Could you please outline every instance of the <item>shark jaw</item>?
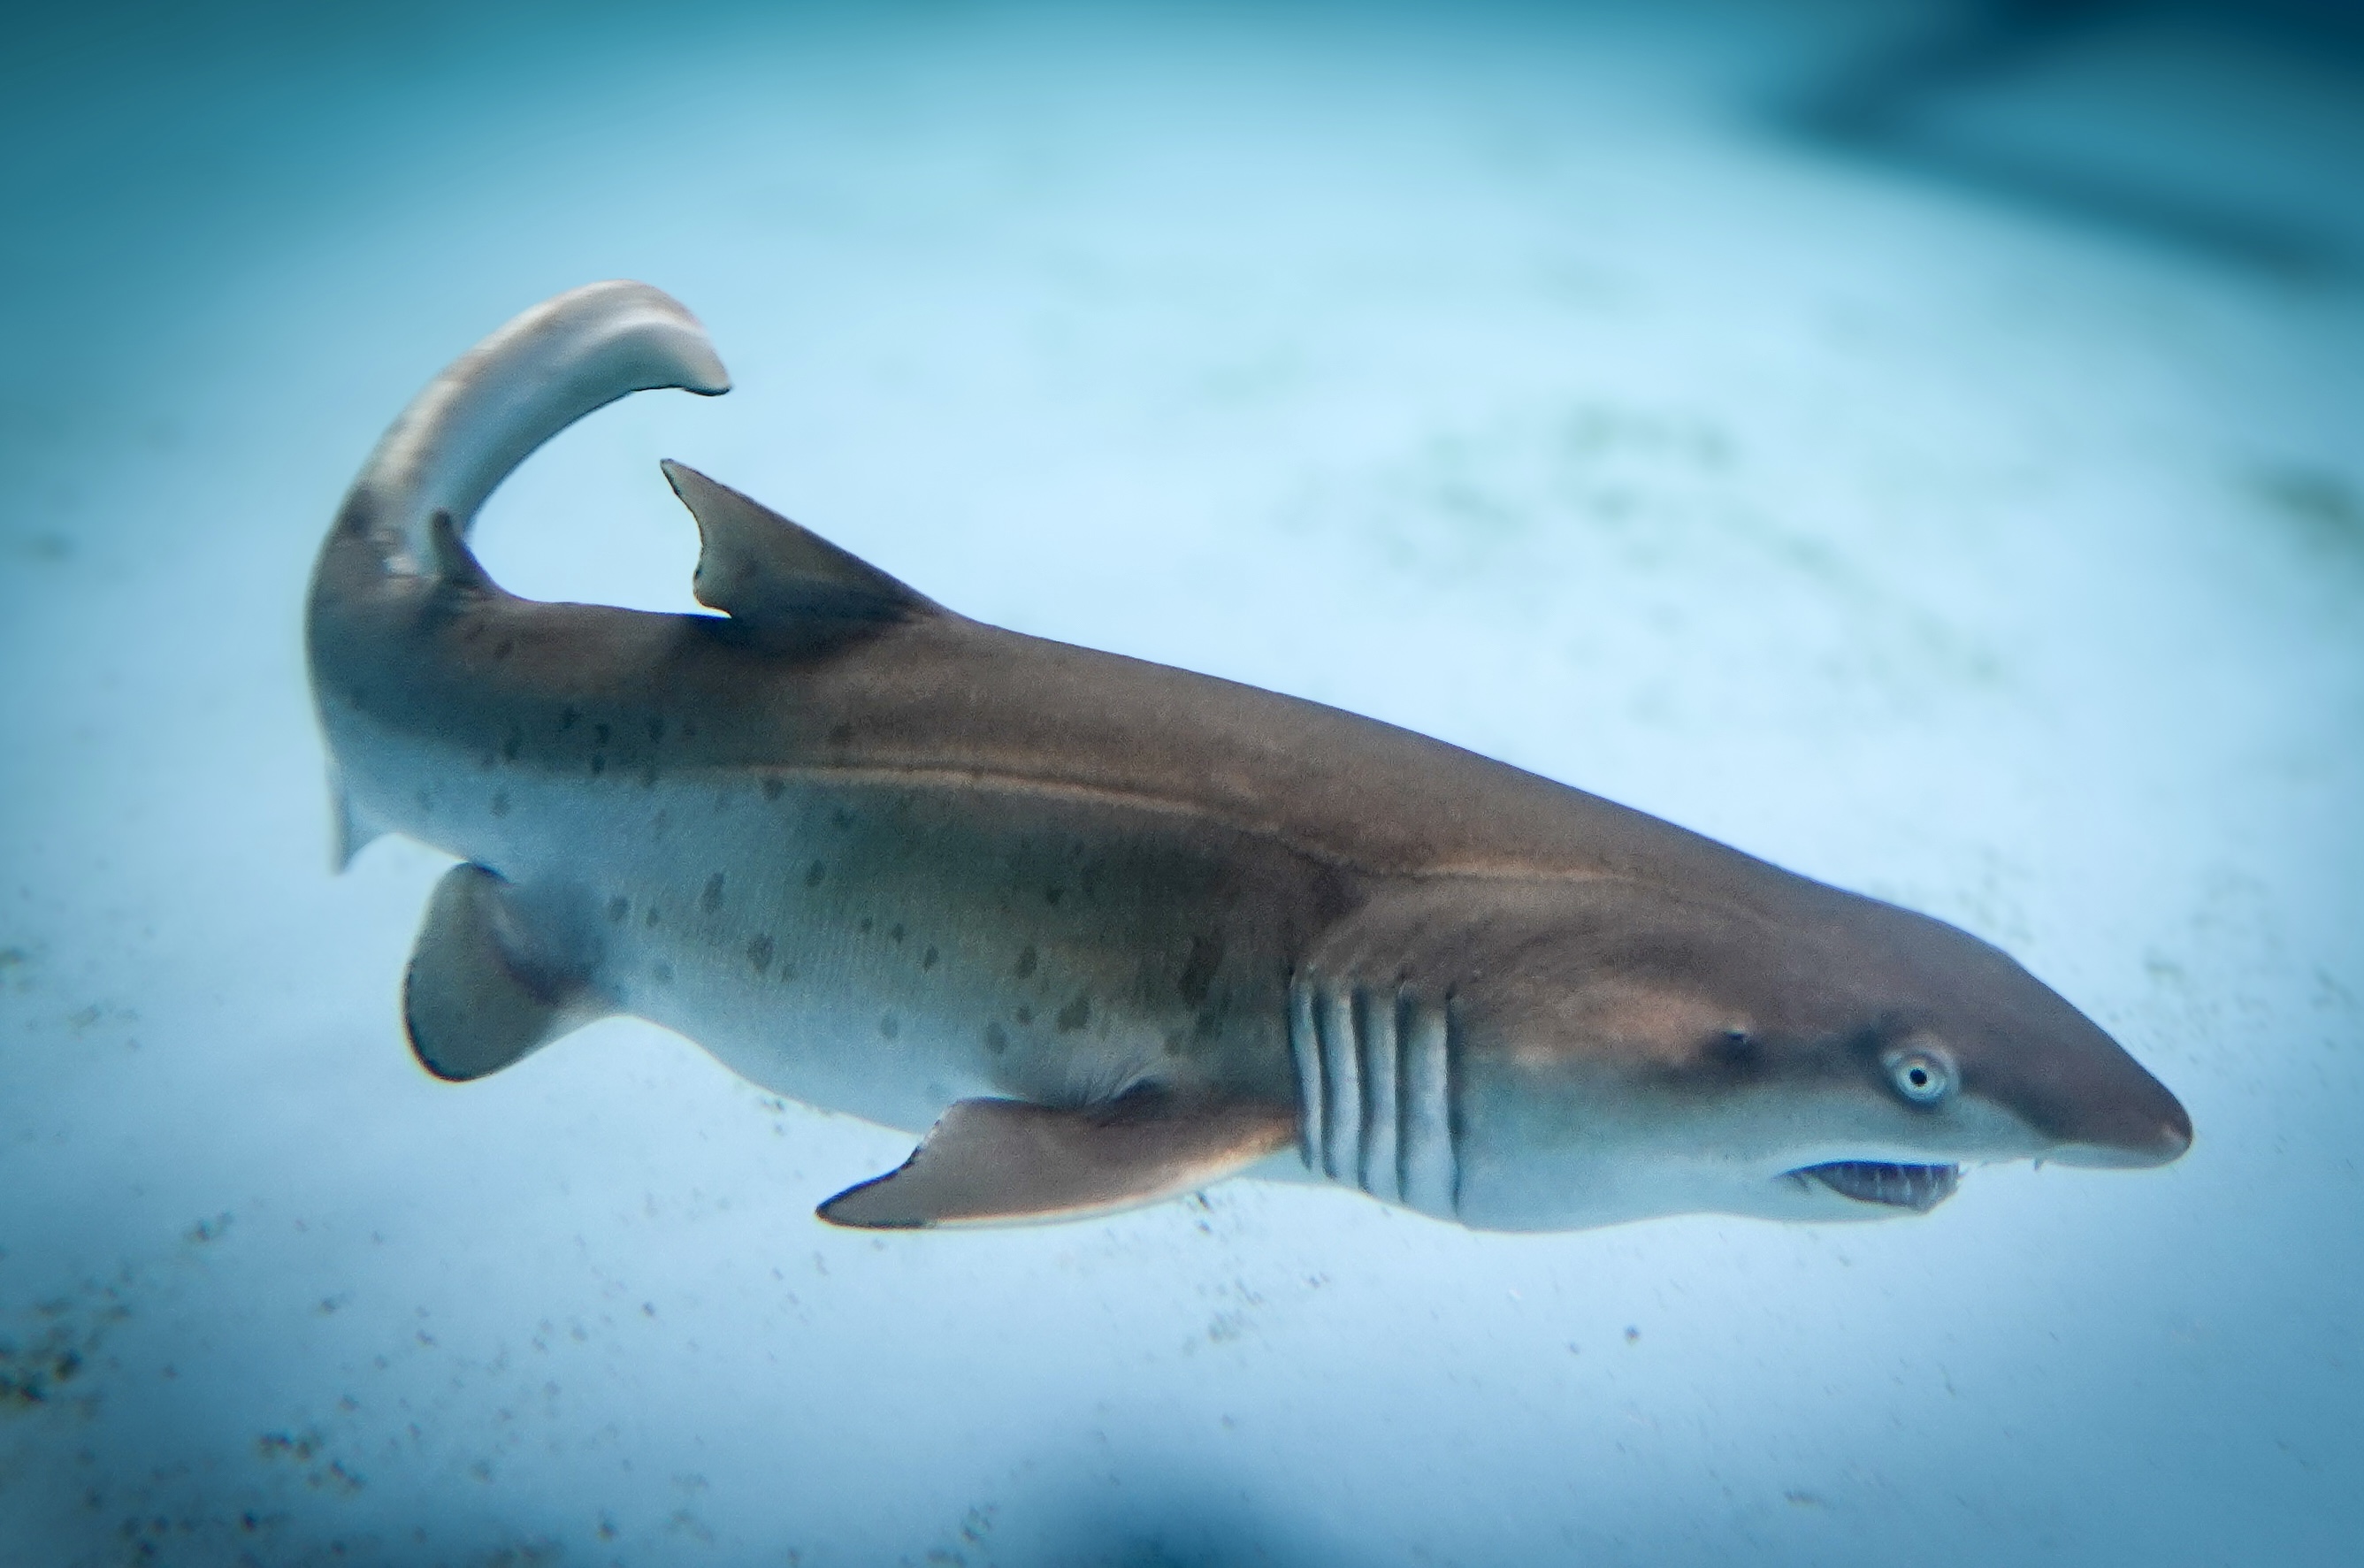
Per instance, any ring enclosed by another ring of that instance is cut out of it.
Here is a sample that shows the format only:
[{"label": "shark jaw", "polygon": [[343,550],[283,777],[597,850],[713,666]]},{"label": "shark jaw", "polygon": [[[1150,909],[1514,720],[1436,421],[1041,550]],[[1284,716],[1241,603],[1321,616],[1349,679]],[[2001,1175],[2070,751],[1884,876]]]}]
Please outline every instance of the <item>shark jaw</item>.
[{"label": "shark jaw", "polygon": [[1788,1178],[1809,1189],[1817,1184],[1857,1203],[1926,1213],[1955,1194],[1958,1187],[1962,1169],[1957,1164],[1918,1164],[1862,1161],[1842,1161],[1806,1166],[1786,1173]]}]

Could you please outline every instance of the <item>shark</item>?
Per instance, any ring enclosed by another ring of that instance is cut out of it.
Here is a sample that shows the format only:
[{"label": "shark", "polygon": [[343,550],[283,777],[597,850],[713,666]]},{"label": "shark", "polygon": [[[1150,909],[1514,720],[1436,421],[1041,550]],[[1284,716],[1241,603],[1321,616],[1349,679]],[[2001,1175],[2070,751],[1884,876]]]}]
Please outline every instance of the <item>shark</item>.
[{"label": "shark", "polygon": [[428,1073],[458,1083],[499,1071],[598,1018],[629,1014],[678,1032],[769,1092],[913,1134],[910,1159],[820,1204],[822,1221],[877,1230],[1039,1222],[1107,1215],[1244,1175],[1342,1184],[1399,1207],[1480,1230],[1562,1231],[1695,1211],[1810,1221],[1923,1215],[1955,1193],[1966,1167],[2022,1160],[2124,1169],[2174,1162],[2193,1137],[2183,1106],[2102,1029],[1999,949],[1935,917],[1814,881],[1645,814],[1399,727],[1250,686],[973,621],[748,497],[676,462],[662,472],[700,530],[695,615],[525,600],[495,584],[467,543],[479,505],[541,442],[600,406],[641,389],[723,394],[730,381],[698,320],[657,288],[608,281],[534,306],[446,368],[385,431],[337,511],[311,578],[305,639],[329,761],[339,867],[380,834],[401,833],[457,859],[432,894],[401,991],[407,1040]]}]

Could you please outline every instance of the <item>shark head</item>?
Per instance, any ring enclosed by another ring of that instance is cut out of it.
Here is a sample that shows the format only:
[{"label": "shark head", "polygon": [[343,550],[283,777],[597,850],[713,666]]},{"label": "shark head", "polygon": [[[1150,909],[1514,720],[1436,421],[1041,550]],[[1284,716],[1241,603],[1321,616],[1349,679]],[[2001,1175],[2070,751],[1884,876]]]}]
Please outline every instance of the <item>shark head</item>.
[{"label": "shark head", "polygon": [[1489,901],[1492,913],[1455,931],[1458,1211],[1468,1224],[1508,1229],[1565,1229],[1678,1212],[1722,1212],[1786,1219],[1868,1218],[1925,1212],[1953,1195],[1965,1166],[2025,1159],[2089,1166],[2145,1167],[2174,1161],[2191,1145],[2191,1123],[2177,1099],[2106,1033],[1997,948],[1938,919],[1785,875],[1777,899],[1711,897],[1651,880],[1583,880]]}]

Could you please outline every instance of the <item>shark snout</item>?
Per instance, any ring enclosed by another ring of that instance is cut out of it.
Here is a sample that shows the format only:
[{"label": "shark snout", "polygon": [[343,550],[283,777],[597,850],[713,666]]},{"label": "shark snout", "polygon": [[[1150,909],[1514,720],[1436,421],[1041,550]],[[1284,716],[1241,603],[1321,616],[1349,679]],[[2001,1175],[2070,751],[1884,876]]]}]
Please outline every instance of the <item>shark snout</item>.
[{"label": "shark snout", "polygon": [[2059,1145],[2046,1158],[2063,1164],[2091,1168],[2139,1169],[2165,1165],[2181,1157],[2192,1144],[2193,1133],[2188,1112],[2164,1087],[2154,1084],[2163,1104],[2146,1107],[2144,1115],[2113,1119],[2113,1126]]},{"label": "shark snout", "polygon": [[2041,983],[2012,964],[2012,973],[1990,982],[2001,1005],[1987,1016],[1988,1029],[1965,1063],[1992,1100],[2010,1111],[2040,1138],[2036,1158],[2079,1167],[2135,1169],[2166,1165],[2183,1156],[2194,1139],[2191,1117],[2174,1094],[2110,1033]]},{"label": "shark snout", "polygon": [[2049,992],[2033,989],[2032,981],[2013,1026],[1988,1036],[1988,1049],[1972,1059],[1983,1094],[2018,1118],[2039,1140],[2032,1152],[2038,1159],[2087,1168],[2140,1169],[2166,1165],[2183,1156],[2193,1141],[2192,1119],[2176,1095],[2107,1032]]},{"label": "shark snout", "polygon": [[2174,1094],[2102,1032],[2089,1024],[2084,1029],[2083,1050],[2065,1050],[2054,1061],[2058,1072],[2036,1100],[2045,1109],[2031,1118],[2052,1134],[2055,1143],[2045,1158],[2073,1166],[2129,1169],[2160,1166],[2179,1159],[2190,1149],[2194,1134],[2190,1116]]}]

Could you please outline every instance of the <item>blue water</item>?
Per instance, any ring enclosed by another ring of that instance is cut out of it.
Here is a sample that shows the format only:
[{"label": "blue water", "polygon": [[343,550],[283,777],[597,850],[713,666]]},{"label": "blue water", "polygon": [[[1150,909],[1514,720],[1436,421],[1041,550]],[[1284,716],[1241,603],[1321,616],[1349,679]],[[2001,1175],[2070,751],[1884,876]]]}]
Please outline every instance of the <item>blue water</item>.
[{"label": "blue water", "polygon": [[[2049,46],[2019,69],[1935,94],[1912,137],[1845,146],[1798,130],[1794,106],[1941,12],[1850,5],[1523,9],[995,8],[853,9],[84,10],[17,27],[0,69],[0,311],[11,367],[0,405],[0,1556],[7,1563],[2326,1563],[2364,1555],[2364,81],[2338,49],[2186,10]],[[2200,1142],[2164,1172],[1983,1170],[1928,1218],[1843,1229],[1687,1218],[1575,1236],[1481,1237],[1332,1192],[1243,1184],[1100,1224],[886,1240],[820,1227],[814,1202],[903,1158],[906,1137],[761,1095],[676,1037],[611,1021],[476,1085],[429,1082],[403,1046],[394,998],[437,858],[386,840],[335,879],[297,628],[308,561],[345,482],[386,421],[440,363],[531,301],[608,275],[655,282],[700,313],[738,382],[729,398],[639,397],[562,436],[493,499],[478,537],[493,573],[520,593],[686,609],[696,537],[654,468],[683,458],[983,619],[1263,684],[1431,731],[1961,924],[2003,945],[2114,1032],[2190,1106]]]}]

